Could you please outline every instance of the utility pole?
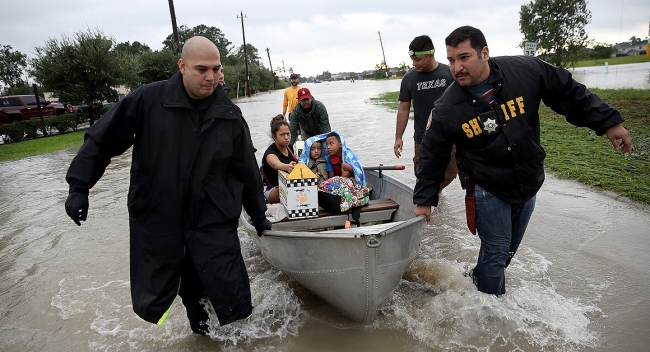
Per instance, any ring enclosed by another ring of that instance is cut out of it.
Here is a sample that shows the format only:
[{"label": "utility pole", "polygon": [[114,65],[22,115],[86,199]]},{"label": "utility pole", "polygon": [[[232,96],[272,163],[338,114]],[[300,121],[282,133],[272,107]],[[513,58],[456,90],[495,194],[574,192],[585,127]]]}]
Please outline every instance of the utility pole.
[{"label": "utility pole", "polygon": [[379,38],[382,50],[383,60],[386,72],[386,76],[387,80],[389,78],[389,74],[387,65],[384,52],[383,44],[381,39],[381,35],[379,31],[378,30]]},{"label": "utility pole", "polygon": [[41,106],[40,99],[38,92],[38,89],[36,84],[34,83],[32,86],[34,91],[36,102],[39,118],[40,116],[41,124],[41,128],[44,136],[48,136],[47,130],[45,126],[44,119]]},{"label": "utility pole", "polygon": [[272,63],[271,65],[270,53],[269,48],[266,48],[267,54],[269,59],[269,63],[271,72],[273,75],[273,83],[274,89],[276,89],[275,78],[275,74],[273,70]]},{"label": "utility pole", "polygon": [[245,96],[250,97],[250,95],[249,88],[250,90],[249,81],[249,72],[247,54],[246,49],[246,45],[244,28],[244,24],[243,20],[245,16],[243,15],[243,11],[239,13],[242,15],[237,18],[241,18],[242,28],[243,41],[245,65],[246,72],[245,91]]},{"label": "utility pole", "polygon": [[173,2],[173,0],[168,0],[169,4],[171,19],[173,28],[173,32],[174,42],[176,48],[176,52],[180,54],[181,52],[180,44],[179,42],[177,26],[175,12]]}]

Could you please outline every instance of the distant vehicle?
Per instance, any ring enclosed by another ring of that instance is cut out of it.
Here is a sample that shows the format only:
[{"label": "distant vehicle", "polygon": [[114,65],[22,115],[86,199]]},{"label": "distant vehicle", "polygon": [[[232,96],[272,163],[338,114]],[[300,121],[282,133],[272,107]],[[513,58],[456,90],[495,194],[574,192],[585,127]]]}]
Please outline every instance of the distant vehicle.
[{"label": "distant vehicle", "polygon": [[106,108],[111,109],[116,106],[119,102],[111,102],[103,104],[103,108]]},{"label": "distant vehicle", "polygon": [[313,82],[316,83],[322,83],[322,80],[319,80],[317,79]]},{"label": "distant vehicle", "polygon": [[84,103],[81,105],[73,106],[74,110],[79,112],[79,111],[84,113],[89,114],[91,113],[93,109],[97,111],[99,111],[107,104],[104,104],[100,102],[95,102],[90,105]]},{"label": "distant vehicle", "polygon": [[[0,123],[9,123],[17,121],[28,120],[34,118],[38,118],[39,116],[36,98],[34,95],[15,95],[11,96],[4,96],[0,97]],[[67,111],[65,107],[59,103],[53,103],[44,99],[39,97],[43,117],[47,117],[65,114]]]}]

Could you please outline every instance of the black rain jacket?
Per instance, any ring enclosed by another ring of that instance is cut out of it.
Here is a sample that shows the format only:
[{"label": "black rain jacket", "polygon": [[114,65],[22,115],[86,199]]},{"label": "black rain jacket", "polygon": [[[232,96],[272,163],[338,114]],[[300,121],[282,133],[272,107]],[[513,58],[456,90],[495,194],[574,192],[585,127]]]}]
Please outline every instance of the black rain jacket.
[{"label": "black rain jacket", "polygon": [[494,100],[496,104],[493,108],[484,100],[469,93],[467,89],[454,82],[434,105],[430,124],[424,136],[414,192],[414,204],[437,206],[440,184],[443,180],[445,169],[450,160],[452,145],[456,143],[456,159],[460,168],[466,169],[478,185],[505,201],[516,204],[521,204],[535,195],[544,181],[544,159],[546,155],[540,143],[540,124],[538,111],[541,100],[554,111],[565,116],[568,122],[579,127],[589,127],[601,136],[609,128],[624,121],[620,113],[605,103],[583,85],[573,79],[569,71],[559,67],[555,67],[534,57],[522,56],[494,57],[489,60],[490,72],[488,80],[494,85]]},{"label": "black rain jacket", "polygon": [[112,157],[120,155],[133,145],[128,204],[131,238],[131,287],[134,312],[147,321],[161,325],[177,294],[180,282],[180,268],[185,251],[189,251],[201,280],[222,325],[246,317],[252,312],[249,281],[241,254],[239,241],[235,234],[242,205],[255,222],[263,219],[266,208],[256,159],[248,128],[239,111],[222,89],[215,89],[214,100],[205,112],[202,125],[198,126],[199,117],[185,93],[181,74],[177,73],[169,80],[145,85],[129,94],[87,131],[84,143],[69,168],[66,178],[72,190],[87,190],[94,186],[103,174]]}]

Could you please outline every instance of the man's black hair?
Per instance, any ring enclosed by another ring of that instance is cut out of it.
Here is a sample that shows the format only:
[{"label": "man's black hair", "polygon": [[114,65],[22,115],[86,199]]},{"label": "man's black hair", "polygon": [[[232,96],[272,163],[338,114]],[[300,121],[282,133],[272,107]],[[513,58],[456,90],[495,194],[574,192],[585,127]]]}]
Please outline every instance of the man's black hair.
[{"label": "man's black hair", "polygon": [[413,39],[409,46],[409,50],[416,51],[425,51],[429,50],[434,49],[434,46],[429,36],[425,35],[421,35]]},{"label": "man's black hair", "polygon": [[454,30],[445,40],[445,46],[457,47],[461,43],[469,39],[470,41],[470,46],[476,50],[480,59],[482,49],[487,46],[486,40],[483,34],[479,29],[469,26],[463,26]]}]

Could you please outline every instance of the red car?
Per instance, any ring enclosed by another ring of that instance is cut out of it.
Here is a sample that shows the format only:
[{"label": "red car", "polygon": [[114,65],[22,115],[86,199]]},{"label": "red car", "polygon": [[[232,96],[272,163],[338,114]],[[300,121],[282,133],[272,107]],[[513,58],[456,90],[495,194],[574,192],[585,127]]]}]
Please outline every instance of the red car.
[{"label": "red car", "polygon": [[[16,121],[26,120],[39,117],[35,95],[15,95],[13,96],[4,96],[0,97],[0,123],[10,123]],[[62,104],[49,102],[40,97],[39,98],[43,117],[47,117],[64,114],[69,111]]]}]

